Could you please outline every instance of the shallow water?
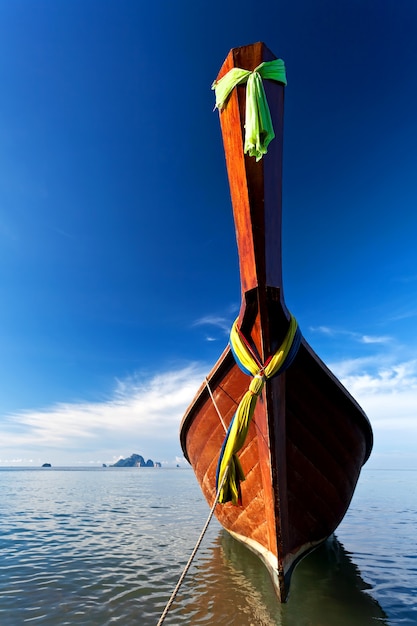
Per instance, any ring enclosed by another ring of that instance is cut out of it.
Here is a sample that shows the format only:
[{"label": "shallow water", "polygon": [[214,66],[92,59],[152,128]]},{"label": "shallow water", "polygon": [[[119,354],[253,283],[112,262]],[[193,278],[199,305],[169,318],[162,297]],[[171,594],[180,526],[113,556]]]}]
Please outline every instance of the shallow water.
[{"label": "shallow water", "polygon": [[[54,469],[50,470],[0,470],[1,517],[0,522],[0,624],[7,626],[26,624],[59,625],[156,624],[186,563],[208,515],[208,508],[190,470],[100,468],[95,470]],[[351,508],[334,538],[303,560],[294,573],[289,601],[284,606],[277,603],[268,574],[253,554],[228,536],[213,519],[190,570],[164,623],[168,625],[202,625],[365,626],[372,624],[417,624],[417,548],[415,537],[417,514],[417,472],[377,472],[364,469]]]}]

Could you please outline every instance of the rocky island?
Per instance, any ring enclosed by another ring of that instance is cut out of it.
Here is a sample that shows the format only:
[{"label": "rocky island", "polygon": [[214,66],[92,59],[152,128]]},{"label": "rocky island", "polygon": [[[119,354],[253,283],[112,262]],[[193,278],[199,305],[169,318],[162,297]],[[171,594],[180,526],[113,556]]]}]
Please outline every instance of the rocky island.
[{"label": "rocky island", "polygon": [[146,462],[143,456],[134,453],[129,457],[125,459],[121,459],[110,467],[160,467],[160,463],[155,463],[149,458]]}]

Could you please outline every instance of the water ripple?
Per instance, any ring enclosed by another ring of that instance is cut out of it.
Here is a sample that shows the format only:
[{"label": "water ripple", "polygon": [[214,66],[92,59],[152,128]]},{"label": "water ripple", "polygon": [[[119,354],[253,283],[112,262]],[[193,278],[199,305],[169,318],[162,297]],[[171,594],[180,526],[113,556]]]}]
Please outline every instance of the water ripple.
[{"label": "water ripple", "polygon": [[[189,470],[106,470],[92,471],[54,471],[0,472],[0,488],[3,492],[0,540],[0,623],[4,626],[21,626],[32,623],[46,626],[128,624],[155,625],[184,567],[209,511]],[[191,569],[165,622],[172,625],[306,626],[312,624],[324,626],[367,626],[373,624],[414,624],[417,562],[416,555],[409,552],[416,520],[415,500],[409,503],[403,498],[400,507],[390,489],[384,499],[374,493],[373,506],[369,506],[369,488],[375,485],[364,480],[364,487],[338,532],[342,545],[333,539],[302,562],[295,573],[289,602],[284,607],[277,603],[268,574],[255,557],[212,523]]]}]

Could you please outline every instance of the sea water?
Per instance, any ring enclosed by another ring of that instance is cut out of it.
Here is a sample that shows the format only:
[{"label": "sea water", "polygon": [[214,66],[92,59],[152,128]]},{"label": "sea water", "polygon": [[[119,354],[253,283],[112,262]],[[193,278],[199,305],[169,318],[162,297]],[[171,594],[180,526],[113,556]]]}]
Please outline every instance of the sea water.
[{"label": "sea water", "polygon": [[[4,626],[37,625],[53,626],[76,625],[156,625],[210,513],[191,470],[179,469],[121,468],[71,469],[0,469],[0,624]],[[335,536],[301,562],[294,572],[288,603],[281,605],[277,602],[268,574],[255,556],[225,533],[213,518],[190,569],[165,620],[165,625],[321,626],[417,625],[417,471],[377,471],[364,468],[351,506]]]}]

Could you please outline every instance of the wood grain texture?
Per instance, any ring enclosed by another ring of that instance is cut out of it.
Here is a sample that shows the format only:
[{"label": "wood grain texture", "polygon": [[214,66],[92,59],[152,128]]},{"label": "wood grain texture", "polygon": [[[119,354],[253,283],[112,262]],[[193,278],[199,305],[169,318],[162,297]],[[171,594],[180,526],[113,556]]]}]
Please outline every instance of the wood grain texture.
[{"label": "wood grain texture", "polygon": [[[264,403],[259,403],[245,444],[239,455],[246,477],[242,485],[242,506],[217,505],[215,515],[225,529],[256,542],[275,556],[278,579],[280,583],[277,593],[283,601],[288,594],[289,576],[294,562],[316,545],[331,535],[342,519],[349,505],[363,464],[369,456],[372,445],[372,433],[369,422],[362,410],[304,342],[301,347],[294,362],[284,376],[285,410],[267,414]],[[184,417],[181,427],[181,439],[183,450],[191,464],[209,505],[213,504],[215,496],[215,473],[225,432],[205,385],[200,390]],[[247,389],[250,379],[237,367],[228,349],[208,377],[212,387],[212,380],[217,378],[218,382],[214,388],[215,402],[228,426],[238,403]],[[285,422],[284,439],[278,442],[268,436],[271,421],[275,422],[274,435],[279,438],[281,421]],[[285,492],[278,493],[283,480],[286,485]]]},{"label": "wood grain texture", "polygon": [[[267,382],[258,401],[246,441],[239,455],[246,479],[242,484],[242,506],[216,505],[215,516],[225,528],[257,553],[269,569],[279,597],[283,602],[287,597],[292,570],[300,558],[332,533],[340,522],[350,503],[361,469],[372,449],[372,431],[366,415],[341,384],[320,360],[304,339],[294,361],[287,371]],[[278,349],[288,329],[289,316],[283,296],[281,262],[281,201],[283,85],[269,81],[264,81],[276,136],[269,146],[268,154],[259,162],[243,154],[243,127],[245,107],[245,88],[241,85],[234,90],[220,116],[238,245],[242,292],[242,304],[239,317],[240,328],[263,363]],[[215,406],[204,382],[183,418],[180,431],[181,444],[186,457],[190,462],[210,507],[216,498],[215,475],[225,431],[217,410],[228,427],[242,397],[249,387],[250,379],[236,365],[230,350],[226,348],[207,378],[214,397]],[[230,51],[218,78],[234,66],[252,70],[263,61],[276,58],[262,43]]]}]

